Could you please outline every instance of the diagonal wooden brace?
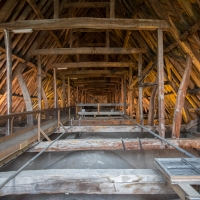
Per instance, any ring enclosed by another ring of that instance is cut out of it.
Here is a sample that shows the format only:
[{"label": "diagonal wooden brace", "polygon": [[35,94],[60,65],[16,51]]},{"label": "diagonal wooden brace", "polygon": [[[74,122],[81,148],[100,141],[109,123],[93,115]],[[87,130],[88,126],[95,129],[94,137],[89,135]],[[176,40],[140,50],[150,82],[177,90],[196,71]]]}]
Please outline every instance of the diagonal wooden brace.
[{"label": "diagonal wooden brace", "polygon": [[45,138],[50,142],[51,142],[51,140],[45,132],[40,128],[40,131]]}]

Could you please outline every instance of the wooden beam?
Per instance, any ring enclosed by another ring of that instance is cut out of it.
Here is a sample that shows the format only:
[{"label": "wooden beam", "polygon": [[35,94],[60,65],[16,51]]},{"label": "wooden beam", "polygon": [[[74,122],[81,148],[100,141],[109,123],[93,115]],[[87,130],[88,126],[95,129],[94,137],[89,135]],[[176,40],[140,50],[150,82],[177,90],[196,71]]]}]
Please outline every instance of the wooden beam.
[{"label": "wooden beam", "polygon": [[59,17],[59,12],[60,4],[59,6],[60,1],[59,3],[60,0],[54,0],[54,19],[58,19]]},{"label": "wooden beam", "polygon": [[123,72],[117,72],[119,73],[110,74],[112,73],[108,74],[104,74],[106,73],[100,74],[95,74],[97,73],[93,74],[78,74],[70,75],[70,79],[77,78],[82,78],[80,79],[88,77],[88,78],[91,77],[89,78],[100,77],[123,77],[121,76],[125,73]]},{"label": "wooden beam", "polygon": [[115,0],[110,0],[110,18],[113,18],[114,20],[115,16]]},{"label": "wooden beam", "polygon": [[[68,131],[71,132],[88,132],[93,133],[102,132],[110,132],[114,133],[119,132],[139,132],[142,130],[138,127],[134,126],[122,126],[118,125],[120,126],[79,126],[74,126]],[[147,128],[149,130],[155,131],[154,127],[146,126],[144,127]],[[124,113],[122,112],[117,112],[118,115]],[[119,104],[119,105],[123,107],[123,103]],[[61,127],[60,129],[61,133],[63,129]],[[65,128],[70,128],[67,126],[65,126]],[[89,113],[89,112],[85,112],[86,113],[90,114]],[[95,112],[91,113],[91,115]],[[144,130],[144,132],[148,132],[146,131]],[[84,116],[84,111],[83,113],[82,111],[83,114]],[[102,113],[104,113],[103,110]],[[111,113],[110,111],[109,114]],[[113,113],[115,113],[114,111]]]},{"label": "wooden beam", "polygon": [[132,67],[134,67],[134,64],[133,63],[123,62],[76,62],[78,63],[74,62],[76,63],[53,63],[51,67],[53,68],[53,67],[61,69],[65,69],[68,68],[66,69],[75,68],[99,68],[103,67],[101,68],[113,67],[126,68],[127,66],[127,68],[131,66]]},{"label": "wooden beam", "polygon": [[200,108],[190,108],[189,111],[192,112],[196,112],[200,113]]},{"label": "wooden beam", "polygon": [[47,49],[35,49],[32,53],[32,55],[39,55],[37,54],[44,55],[68,55],[85,54],[130,54],[145,53],[145,49],[141,48],[114,48],[98,47],[94,48],[86,47],[80,47],[78,48],[65,48]]},{"label": "wooden beam", "polygon": [[[145,169],[139,170],[141,169],[87,169],[48,169],[44,170],[34,170],[24,171],[20,173],[16,178],[15,176],[15,181],[11,181],[4,186],[1,190],[1,196],[9,195],[30,194],[40,194],[44,193],[49,194],[55,193],[90,194],[172,194],[174,193],[161,174],[159,170]],[[7,178],[14,172],[0,172],[0,184]]]},{"label": "wooden beam", "polygon": [[[48,152],[54,152],[73,151],[104,150],[124,150],[124,146],[126,150],[141,150],[162,149],[162,146],[160,141],[156,139],[135,139],[129,138],[127,139],[123,139],[123,144],[121,139],[81,139],[61,140],[57,141],[50,147],[45,151]],[[200,142],[199,140],[191,139],[177,139],[179,140],[172,139],[168,139],[166,140],[170,142],[175,145],[176,145],[181,148],[191,148],[200,149]],[[49,143],[47,142],[42,142],[30,149],[29,152],[39,152],[43,149],[49,145]],[[165,145],[167,149],[174,149],[167,144]]]},{"label": "wooden beam", "polygon": [[53,84],[54,98],[54,108],[57,108],[58,107],[58,103],[57,100],[58,102],[57,91],[57,87],[56,74],[56,70],[54,67],[53,72]]},{"label": "wooden beam", "polygon": [[[5,39],[6,57],[6,81],[7,91],[6,95],[7,109],[7,114],[11,114],[12,112],[12,52],[11,37],[11,33],[9,31],[5,30],[4,35],[5,33]],[[11,119],[8,119],[7,122],[7,131],[6,135],[8,135],[12,134],[12,130]]]},{"label": "wooden beam", "polygon": [[100,8],[110,6],[110,3],[108,2],[77,2],[79,3],[75,2],[71,2],[69,3],[65,3],[64,6],[66,8],[72,7],[73,8]]},{"label": "wooden beam", "polygon": [[[139,104],[140,120],[140,125],[144,126],[142,125],[144,125],[143,112],[143,91],[142,87],[139,86],[139,99],[138,97]],[[138,63],[138,77],[139,83],[142,76],[142,54],[139,54]],[[142,128],[141,130],[143,130]]]},{"label": "wooden beam", "polygon": [[66,75],[77,75],[75,74],[80,75],[88,75],[93,74],[91,75],[96,74],[116,74],[121,75],[129,73],[127,71],[123,71],[107,70],[80,70],[78,71],[70,71],[62,72]]},{"label": "wooden beam", "polygon": [[37,77],[38,75],[37,80],[37,86],[38,100],[38,110],[42,110],[41,109],[42,104],[41,106],[42,98],[42,84],[41,69],[41,57],[39,54],[37,58],[38,65],[38,69],[37,74],[38,72]]},{"label": "wooden beam", "polygon": [[200,95],[200,88],[195,89],[187,90],[187,94],[194,95]]},{"label": "wooden beam", "polygon": [[68,98],[68,107],[70,107],[70,97],[71,99],[70,94],[70,78],[68,76],[68,94],[67,92]]},{"label": "wooden beam", "polygon": [[65,18],[61,19],[54,19],[32,20],[27,20],[17,21],[5,23],[0,24],[0,31],[4,31],[4,29],[10,30],[21,29],[47,30],[73,29],[78,28],[82,28],[103,29],[108,29],[129,30],[156,30],[157,28],[161,28],[167,30],[171,29],[170,28],[167,22],[163,20],[143,19],[119,19],[99,18]]},{"label": "wooden beam", "polygon": [[180,136],[180,129],[182,121],[182,110],[184,106],[185,98],[189,80],[192,66],[192,62],[191,58],[187,53],[186,65],[182,81],[181,82],[178,92],[176,102],[174,113],[173,121],[172,136],[174,138],[179,138]]},{"label": "wooden beam", "polygon": [[156,95],[158,87],[156,86],[154,86],[151,94],[149,106],[148,121],[148,125],[153,126],[154,124],[154,110]]},{"label": "wooden beam", "polygon": [[[18,73],[17,75],[17,79],[21,89],[22,95],[23,93],[24,100],[26,107],[26,111],[33,111],[33,107],[30,95],[29,96],[29,92],[25,82],[21,73]],[[27,115],[27,125],[29,126],[33,126],[34,124],[34,120],[33,115]]]},{"label": "wooden beam", "polygon": [[163,48],[163,31],[162,29],[158,29],[157,31],[158,35],[158,59],[157,63],[158,67],[158,93],[159,111],[159,135],[164,138],[165,138],[165,110],[164,93],[164,71]]}]

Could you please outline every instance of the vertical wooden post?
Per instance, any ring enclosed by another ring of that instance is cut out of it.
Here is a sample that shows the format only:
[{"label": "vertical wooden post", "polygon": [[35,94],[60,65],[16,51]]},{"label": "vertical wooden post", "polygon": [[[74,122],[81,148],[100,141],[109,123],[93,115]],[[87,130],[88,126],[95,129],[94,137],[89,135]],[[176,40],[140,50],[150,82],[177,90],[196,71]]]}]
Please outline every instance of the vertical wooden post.
[{"label": "vertical wooden post", "polygon": [[157,90],[157,86],[154,86],[151,94],[149,107],[148,120],[148,125],[153,126],[154,124],[154,108],[156,96]]},{"label": "vertical wooden post", "polygon": [[[42,84],[41,69],[41,57],[42,56],[38,55],[38,72],[37,76],[38,76],[37,82],[38,82],[37,88],[38,96],[38,108],[39,112],[41,110],[42,94]],[[41,113],[38,113],[38,142],[40,142],[40,134],[41,118]]]},{"label": "vertical wooden post", "polygon": [[70,78],[68,76],[68,102],[69,112],[68,116],[69,114],[69,121],[71,117],[70,101],[70,95],[71,97],[70,90]]},{"label": "vertical wooden post", "polygon": [[[140,123],[143,127],[144,124],[143,113],[143,88],[139,86],[139,103],[140,119]],[[140,82],[142,75],[142,55],[140,52],[138,60],[138,84],[139,82],[138,86],[140,83]],[[142,131],[144,130],[142,129],[141,129]]]},{"label": "vertical wooden post", "polygon": [[[6,93],[7,107],[7,114],[11,114],[12,112],[12,54],[11,37],[11,33],[9,31],[5,30],[5,39],[6,57],[6,68],[7,72],[6,76],[7,94]],[[6,135],[8,135],[12,134],[12,119],[8,119],[7,122],[7,131]]]},{"label": "vertical wooden post", "polygon": [[126,115],[126,77],[125,73],[123,78],[124,84],[124,94],[123,92],[124,96],[124,100],[123,98],[124,102],[124,115]]},{"label": "vertical wooden post", "polygon": [[63,76],[62,79],[62,91],[63,89],[62,94],[62,107],[66,107],[66,87],[65,80],[65,76]]},{"label": "vertical wooden post", "polygon": [[54,96],[54,108],[57,108],[58,107],[57,96],[57,90],[56,77],[56,68],[53,68],[53,82]]},{"label": "vertical wooden post", "polygon": [[77,96],[76,94],[77,98],[77,103],[76,101],[77,105],[79,101],[79,87],[77,85]]},{"label": "vertical wooden post", "polygon": [[59,0],[54,0],[54,19],[58,19],[59,17]]},{"label": "vertical wooden post", "polygon": [[68,107],[70,107],[70,78],[68,76]]},{"label": "vertical wooden post", "polygon": [[177,94],[176,104],[175,107],[173,120],[172,133],[172,138],[179,138],[180,136],[180,131],[182,119],[182,113],[184,105],[186,93],[188,86],[191,70],[192,65],[192,61],[191,58],[188,53],[187,56],[186,61],[186,65],[183,77]]},{"label": "vertical wooden post", "polygon": [[132,67],[130,67],[129,70],[129,86],[128,97],[129,101],[128,99],[129,105],[129,110],[128,108],[129,113],[128,113],[131,118],[133,118],[133,104],[132,106],[133,98],[132,99],[133,95],[132,87],[130,87],[130,86],[132,82]]},{"label": "vertical wooden post", "polygon": [[[47,109],[49,108],[48,100],[43,87],[42,85],[42,98],[44,102],[44,108]],[[44,114],[46,115],[46,119],[49,120],[50,116],[49,118],[49,112],[48,111]]]},{"label": "vertical wooden post", "polygon": [[[123,100],[124,95],[123,94],[124,89],[123,88],[123,76],[121,79],[121,103],[125,102]],[[121,107],[122,112],[123,111],[123,107]]]},{"label": "vertical wooden post", "polygon": [[[106,38],[105,36],[106,40],[105,47],[109,47],[110,45],[109,35],[109,31],[107,28],[106,33]],[[110,13],[109,12],[109,7],[106,7],[106,18],[109,18]],[[108,62],[109,58],[109,56],[107,53],[105,56],[105,62]],[[106,67],[105,69],[107,69]]]},{"label": "vertical wooden post", "polygon": [[110,0],[110,18],[115,18],[115,0]]},{"label": "vertical wooden post", "polygon": [[157,63],[158,67],[158,93],[159,111],[159,135],[163,137],[164,139],[165,135],[165,112],[164,95],[164,72],[163,55],[163,31],[162,29],[158,29],[158,59]]}]

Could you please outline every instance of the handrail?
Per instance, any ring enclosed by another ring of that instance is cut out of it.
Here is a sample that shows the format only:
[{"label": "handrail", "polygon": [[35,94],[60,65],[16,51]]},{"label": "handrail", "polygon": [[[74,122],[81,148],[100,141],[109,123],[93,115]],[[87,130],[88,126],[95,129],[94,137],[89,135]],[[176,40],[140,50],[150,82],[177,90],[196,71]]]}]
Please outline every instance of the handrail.
[{"label": "handrail", "polygon": [[192,154],[179,147],[168,141],[164,138],[157,134],[149,130],[143,126],[139,124],[133,120],[128,117],[129,116],[124,115],[125,118],[136,124],[140,127],[142,128],[153,135],[160,140],[173,147],[177,150],[181,152],[191,158],[195,158],[197,157]]},{"label": "handrail", "polygon": [[0,120],[3,119],[9,119],[14,117],[18,117],[23,115],[27,115],[34,114],[42,113],[50,111],[64,110],[70,108],[76,108],[73,106],[69,107],[57,108],[44,109],[40,110],[29,111],[18,113],[13,113],[4,115],[0,115]]}]

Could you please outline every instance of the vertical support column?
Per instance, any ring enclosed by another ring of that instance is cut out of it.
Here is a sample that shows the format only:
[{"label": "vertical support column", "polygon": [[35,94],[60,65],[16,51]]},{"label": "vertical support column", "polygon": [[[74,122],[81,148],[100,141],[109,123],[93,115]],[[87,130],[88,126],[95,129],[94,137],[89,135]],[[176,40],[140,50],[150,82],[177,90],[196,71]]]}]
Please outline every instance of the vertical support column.
[{"label": "vertical support column", "polygon": [[[38,55],[38,72],[37,76],[38,76],[37,82],[38,82],[37,88],[38,96],[38,108],[39,112],[41,110],[42,94],[42,84],[41,69],[41,57],[42,56]],[[41,119],[41,113],[38,113],[38,142],[40,142],[40,135]]]},{"label": "vertical support column", "polygon": [[[143,127],[144,124],[143,113],[143,88],[139,86],[139,103],[140,119],[140,123]],[[140,52],[138,62],[138,84],[139,82],[138,86],[140,83],[140,82],[142,75],[142,55]],[[141,129],[142,131],[143,133],[143,129]]]},{"label": "vertical support column", "polygon": [[59,17],[59,0],[54,0],[54,19],[58,19]]},{"label": "vertical support column", "polygon": [[110,18],[115,18],[115,0],[110,0]]},{"label": "vertical support column", "polygon": [[77,105],[79,101],[79,87],[77,85],[77,92],[76,97],[77,95],[77,103],[76,101]]},{"label": "vertical support column", "polygon": [[[106,38],[105,36],[106,40],[105,47],[109,47],[110,45],[109,35],[109,31],[107,28],[106,33]],[[109,12],[109,7],[106,7],[106,18],[109,18],[110,13]],[[105,56],[105,62],[108,62],[109,58],[109,56],[107,53]],[[105,69],[107,69],[106,67]]]},{"label": "vertical support column", "polygon": [[[7,72],[6,76],[7,94],[6,93],[7,107],[7,114],[11,114],[12,112],[12,54],[11,37],[11,33],[9,31],[5,30],[4,29],[5,35],[5,39],[6,57],[6,68]],[[6,135],[8,135],[12,134],[12,119],[8,119],[7,122],[7,131]]]},{"label": "vertical support column", "polygon": [[[124,97],[123,92],[124,91],[123,86],[123,76],[121,79],[121,103],[125,102],[124,101],[123,98]],[[123,111],[123,107],[121,107],[122,112]]]},{"label": "vertical support column", "polygon": [[53,82],[54,96],[54,108],[57,108],[58,107],[57,96],[57,90],[56,77],[56,68],[53,68]]},{"label": "vertical support column", "polygon": [[62,91],[63,89],[62,94],[62,107],[66,107],[66,87],[65,80],[65,76],[63,76],[62,79]]},{"label": "vertical support column", "polygon": [[165,138],[165,112],[164,95],[164,72],[163,55],[163,31],[162,29],[158,29],[158,59],[157,63],[158,67],[158,93],[159,111],[159,135]]},{"label": "vertical support column", "polygon": [[71,111],[70,106],[70,78],[68,76],[68,100],[69,114],[69,120],[70,118]]},{"label": "vertical support column", "polygon": [[132,99],[133,95],[132,87],[130,87],[130,86],[132,82],[132,67],[130,67],[129,70],[129,87],[128,96],[129,102],[128,100],[129,104],[129,110],[128,108],[129,112],[130,113],[128,113],[131,118],[133,118],[133,104],[132,106],[133,98]]},{"label": "vertical support column", "polygon": [[124,100],[123,98],[124,102],[124,115],[126,115],[126,76],[125,73],[123,78],[124,84],[124,94],[123,92],[124,98],[123,96]]},{"label": "vertical support column", "polygon": [[70,78],[68,76],[68,105],[70,108]]}]

